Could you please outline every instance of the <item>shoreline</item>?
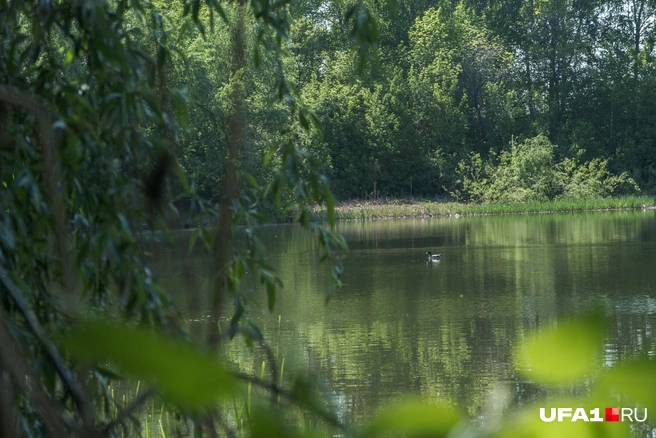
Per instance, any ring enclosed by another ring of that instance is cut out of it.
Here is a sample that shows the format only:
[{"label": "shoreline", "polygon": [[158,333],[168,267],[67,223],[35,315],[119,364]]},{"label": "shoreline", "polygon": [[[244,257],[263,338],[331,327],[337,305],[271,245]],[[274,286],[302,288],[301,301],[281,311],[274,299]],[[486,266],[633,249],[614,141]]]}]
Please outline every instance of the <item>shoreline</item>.
[{"label": "shoreline", "polygon": [[[519,204],[470,204],[454,202],[443,202],[432,200],[405,200],[393,199],[381,201],[351,201],[338,204],[335,208],[335,221],[402,219],[415,218],[475,217],[480,216],[526,214],[543,214],[641,210],[656,210],[656,200],[650,196],[628,196],[630,197],[578,200],[560,200]],[[312,215],[312,221],[322,222],[326,220],[326,211],[324,206],[313,208]]]},{"label": "shoreline", "polygon": [[[405,219],[451,218],[514,215],[570,213],[652,210],[656,210],[656,198],[649,196],[627,196],[629,197],[580,200],[560,200],[519,204],[471,204],[447,201],[420,199],[392,199],[373,201],[348,201],[340,203],[335,207],[335,222]],[[327,222],[326,206],[315,206],[310,213],[310,221],[316,223]],[[193,229],[210,226],[210,221],[201,221],[195,223],[189,222],[179,222],[177,226],[172,227],[171,230]],[[270,217],[270,221],[260,225],[293,224],[293,214],[290,213],[286,218],[278,217]]]}]

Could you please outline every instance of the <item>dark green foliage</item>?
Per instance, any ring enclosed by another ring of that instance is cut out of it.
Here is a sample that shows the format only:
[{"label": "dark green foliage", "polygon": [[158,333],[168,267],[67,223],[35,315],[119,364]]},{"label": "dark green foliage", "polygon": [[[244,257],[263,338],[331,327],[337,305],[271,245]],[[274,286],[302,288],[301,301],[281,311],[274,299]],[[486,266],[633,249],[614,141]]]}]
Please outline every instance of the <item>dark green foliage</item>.
[{"label": "dark green foliage", "polygon": [[[595,159],[607,162],[607,170],[619,176],[625,173],[649,191],[653,185],[653,137],[650,120],[653,86],[653,29],[643,24],[653,17],[654,9],[646,3],[606,2],[587,3],[555,2],[524,3],[446,2],[413,2],[400,4],[396,11],[372,4],[368,9],[377,20],[380,37],[377,53],[359,74],[351,62],[356,54],[349,42],[347,30],[336,25],[351,10],[337,3],[312,14],[303,1],[292,12],[302,20],[312,20],[312,31],[293,35],[293,53],[300,91],[311,103],[324,126],[324,143],[313,145],[328,155],[325,163],[340,200],[373,196],[444,195],[458,189],[456,167],[473,152],[489,163],[488,154],[510,151],[511,138],[527,139],[541,134],[559,147],[554,150],[554,164],[567,158],[589,162]],[[634,20],[641,26],[637,34],[624,25]],[[325,44],[318,47],[316,38],[320,33]]]},{"label": "dark green foliage", "polygon": [[[296,138],[316,135],[317,119],[304,107],[295,88],[287,82],[279,63],[289,26],[285,2],[257,2],[245,8],[211,1],[183,3],[131,2],[56,4],[18,1],[0,3],[0,112],[2,147],[0,151],[0,320],[0,344],[7,353],[0,362],[0,422],[4,433],[31,436],[94,436],[94,430],[111,435],[128,424],[134,408],[119,402],[111,389],[116,373],[99,371],[106,361],[128,376],[144,378],[158,391],[191,423],[199,423],[218,396],[229,394],[236,381],[215,360],[174,341],[185,337],[183,325],[164,288],[158,285],[148,266],[147,240],[167,237],[168,227],[199,220],[209,221],[218,214],[213,201],[221,199],[220,218],[228,231],[240,222],[250,227],[268,219],[261,213],[269,206],[282,216],[291,210],[308,230],[309,208],[321,201],[328,207],[328,227],[334,226],[334,199],[316,161],[295,143]],[[230,237],[216,240],[206,228],[197,233],[211,253],[227,255],[217,260],[216,292],[208,336],[215,347],[220,305],[233,299],[231,334],[246,333],[250,342],[264,342],[248,311],[252,294],[240,285],[247,271],[267,292],[267,308],[273,309],[280,282],[255,234],[248,232],[246,247],[233,248]],[[312,226],[318,242],[317,260],[327,267],[334,288],[340,284],[342,238],[327,228]],[[152,326],[169,340],[114,326],[90,326],[69,338],[67,353],[52,341],[92,315],[118,319],[125,323]],[[267,50],[263,63],[278,67],[275,74],[257,82],[244,60],[253,43]],[[215,27],[214,13],[230,24]],[[262,105],[244,106],[253,98],[262,98]],[[242,38],[254,28],[257,40]],[[193,380],[176,379],[175,374],[187,374]],[[25,387],[26,377],[34,383],[32,391]],[[3,402],[17,399],[15,410]],[[223,196],[232,183],[233,197]]]}]

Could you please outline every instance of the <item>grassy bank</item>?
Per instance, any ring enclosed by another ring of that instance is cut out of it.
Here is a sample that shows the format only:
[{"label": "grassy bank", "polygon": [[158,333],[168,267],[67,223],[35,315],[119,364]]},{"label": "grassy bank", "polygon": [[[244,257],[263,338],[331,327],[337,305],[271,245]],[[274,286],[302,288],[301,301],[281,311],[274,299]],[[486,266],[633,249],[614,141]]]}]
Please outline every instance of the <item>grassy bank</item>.
[{"label": "grassy bank", "polygon": [[[418,217],[422,218],[437,217],[510,214],[599,211],[650,208],[655,206],[654,197],[648,196],[628,196],[616,198],[569,200],[557,200],[545,202],[532,202],[520,204],[469,204],[453,202],[440,202],[432,200],[386,200],[361,202],[353,201],[340,204],[336,209],[336,220],[368,220]],[[325,220],[326,214],[325,209],[318,207],[313,211],[313,219],[319,221]]]}]

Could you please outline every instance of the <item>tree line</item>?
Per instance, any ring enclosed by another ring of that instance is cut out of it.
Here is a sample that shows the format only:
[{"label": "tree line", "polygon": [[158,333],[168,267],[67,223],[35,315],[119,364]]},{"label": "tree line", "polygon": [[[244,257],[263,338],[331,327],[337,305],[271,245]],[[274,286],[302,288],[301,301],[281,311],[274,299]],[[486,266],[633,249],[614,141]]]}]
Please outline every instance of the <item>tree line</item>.
[{"label": "tree line", "polygon": [[[397,3],[297,0],[289,4],[290,33],[279,54],[263,53],[255,43],[263,38],[256,25],[251,28],[247,94],[247,139],[243,163],[252,173],[267,177],[259,162],[283,130],[319,161],[338,199],[361,198],[378,194],[388,196],[449,196],[455,194],[462,199],[486,200],[462,185],[473,177],[463,170],[481,160],[491,170],[503,165],[501,155],[512,150],[513,146],[541,136],[553,146],[553,164],[574,165],[582,173],[594,159],[603,162],[609,178],[612,174],[630,182],[616,190],[603,190],[593,195],[635,190],[636,185],[651,192],[656,182],[655,111],[656,74],[654,60],[656,3],[645,0],[605,1],[544,0],[528,2],[505,2],[468,0],[402,1]],[[225,28],[204,39],[196,29],[181,31],[172,13],[167,28],[182,59],[171,72],[171,80],[204,103],[191,109],[191,128],[182,135],[180,158],[185,169],[209,198],[217,195],[221,177],[221,163],[225,141],[221,127],[211,123],[212,112],[225,113],[230,78],[221,61],[228,59],[229,39]],[[317,118],[322,128],[322,136],[309,136],[289,125],[289,109],[277,98],[280,73]],[[376,42],[370,46],[353,37],[355,26],[345,19],[355,14]],[[162,6],[164,16],[174,6]]]}]

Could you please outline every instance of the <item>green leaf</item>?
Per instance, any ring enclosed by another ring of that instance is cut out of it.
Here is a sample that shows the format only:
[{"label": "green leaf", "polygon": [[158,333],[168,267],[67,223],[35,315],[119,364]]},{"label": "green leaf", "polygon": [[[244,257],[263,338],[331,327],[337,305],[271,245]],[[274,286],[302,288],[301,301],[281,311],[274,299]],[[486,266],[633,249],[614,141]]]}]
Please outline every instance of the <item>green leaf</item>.
[{"label": "green leaf", "polygon": [[250,418],[251,437],[256,438],[276,438],[281,437],[292,438],[301,437],[310,438],[319,436],[315,432],[309,431],[298,431],[297,428],[285,421],[283,417],[277,412],[273,412],[267,409],[255,408]]},{"label": "green leaf", "polygon": [[200,229],[200,235],[204,243],[206,248],[209,252],[213,252],[213,246],[214,240],[212,235],[209,229],[205,227],[201,228]]},{"label": "green leaf", "polygon": [[342,250],[346,251],[350,251],[347,243],[344,237],[341,233],[334,232],[332,233],[333,241],[335,242],[340,246]]},{"label": "green leaf", "polygon": [[273,311],[275,305],[276,297],[276,288],[275,284],[270,281],[266,281],[267,296],[268,308],[270,312]]},{"label": "green leaf", "polygon": [[518,363],[518,369],[528,376],[543,384],[564,384],[573,382],[582,378],[593,371],[599,353],[603,342],[604,328],[601,315],[595,314],[578,319],[560,322],[556,325],[528,335],[516,352],[516,356]]},{"label": "green leaf", "polygon": [[444,404],[430,404],[424,400],[411,398],[396,403],[379,414],[370,424],[366,430],[367,436],[375,436],[402,435],[407,437],[420,436],[442,437],[447,435],[460,419],[460,415]]},{"label": "green leaf", "polygon": [[299,114],[299,120],[300,124],[304,130],[308,131],[309,129],[309,123],[303,111],[300,111]]},{"label": "green leaf", "polygon": [[[175,114],[175,116],[181,127],[188,128],[190,125],[190,118],[188,106],[188,99],[185,90],[176,89],[172,89],[170,92],[170,101]],[[188,193],[188,186],[184,188]],[[178,163],[178,168],[181,167]],[[181,180],[183,179],[179,176],[178,176]]]},{"label": "green leaf", "polygon": [[4,227],[0,227],[0,240],[2,240],[7,248],[7,249],[11,250],[14,248],[15,244],[15,239],[14,234],[9,226],[2,226]]},{"label": "green leaf", "polygon": [[157,50],[157,64],[158,68],[162,68],[165,65],[167,56],[167,51],[165,47],[161,45],[160,44]]},{"label": "green leaf", "polygon": [[200,234],[200,228],[196,228],[192,233],[190,237],[188,252],[188,256],[191,254],[195,246],[196,241],[198,237]]},{"label": "green leaf", "polygon": [[656,360],[640,359],[613,368],[601,378],[599,386],[603,389],[616,394],[618,393],[630,400],[633,405],[633,403],[647,408],[649,412],[656,412],[656,383]]},{"label": "green leaf", "polygon": [[261,64],[261,57],[260,52],[258,47],[256,46],[253,50],[253,61],[256,68],[259,68]]},{"label": "green leaf", "polygon": [[254,438],[267,438],[288,437],[292,438],[298,436],[297,432],[290,429],[289,425],[282,421],[281,417],[270,412],[258,409],[253,412],[251,419],[251,433]]},{"label": "green leaf", "polygon": [[255,188],[259,187],[259,184],[258,184],[256,179],[255,178],[251,173],[247,172],[244,173],[244,174],[247,180],[251,186]]},{"label": "green leaf", "polygon": [[118,213],[118,217],[122,226],[124,234],[130,241],[134,241],[134,235],[128,220],[123,213]]},{"label": "green leaf", "polygon": [[356,10],[356,6],[354,5],[353,5],[346,12],[344,17],[345,21],[349,21],[354,14]]},{"label": "green leaf", "polygon": [[245,320],[249,328],[253,331],[246,336],[252,340],[259,342],[263,342],[264,339],[262,334],[259,328],[248,316],[244,316],[244,320]]},{"label": "green leaf", "polygon": [[[237,293],[235,296],[235,312],[231,318],[230,325],[231,329],[235,329],[237,328],[245,310],[243,306],[239,295]],[[234,336],[234,334],[230,337]]]},{"label": "green leaf", "polygon": [[246,271],[245,263],[242,259],[238,259],[234,264],[234,276],[238,282],[241,278],[242,278]]},{"label": "green leaf", "polygon": [[229,24],[229,22],[226,14],[219,1],[217,0],[207,0],[207,3],[210,8],[215,10],[218,13],[225,24]]},{"label": "green leaf", "polygon": [[67,65],[71,63],[73,61],[75,52],[74,49],[75,48],[69,48],[69,49],[66,53],[64,61],[64,64]]},{"label": "green leaf", "polygon": [[182,406],[194,409],[208,406],[220,399],[234,395],[236,385],[221,362],[209,353],[197,350],[190,346],[142,329],[136,329],[114,323],[100,322],[89,322],[67,336],[63,343],[73,358],[96,363],[108,361],[134,377],[146,379],[160,391],[165,398]]},{"label": "green leaf", "polygon": [[118,374],[104,367],[100,366],[95,366],[94,370],[103,376],[108,379],[118,380],[122,380],[124,378]]},{"label": "green leaf", "polygon": [[600,408],[599,414],[603,419],[605,404],[593,403],[588,400],[570,398],[560,399],[544,401],[516,412],[503,423],[499,432],[496,436],[507,438],[544,438],[561,437],[594,438],[602,437],[607,438],[629,438],[631,434],[627,423],[589,422],[579,420],[572,422],[569,417],[560,422],[543,422],[540,417],[540,408],[545,408],[550,415],[550,408],[567,407],[573,408],[573,412],[579,407],[585,409],[587,417],[591,417],[590,410],[596,408]]},{"label": "green leaf", "polygon": [[251,216],[257,220],[262,223],[268,223],[271,221],[266,216],[260,213],[254,212],[253,212],[249,214]]},{"label": "green leaf", "polygon": [[269,164],[274,156],[279,150],[280,148],[278,144],[273,144],[275,145],[271,146],[264,157],[263,164],[264,167],[268,167]]},{"label": "green leaf", "polygon": [[[199,13],[201,4],[200,0],[192,0],[192,18],[194,22],[198,25],[200,21],[199,18]],[[203,33],[202,29],[200,33]]]},{"label": "green leaf", "polygon": [[321,436],[310,430],[298,431],[296,427],[288,422],[277,412],[271,412],[270,410],[261,408],[255,408],[250,418],[250,429],[252,438],[277,438],[281,437],[292,438],[300,437],[311,438]]}]

